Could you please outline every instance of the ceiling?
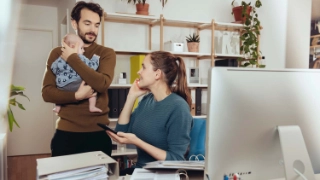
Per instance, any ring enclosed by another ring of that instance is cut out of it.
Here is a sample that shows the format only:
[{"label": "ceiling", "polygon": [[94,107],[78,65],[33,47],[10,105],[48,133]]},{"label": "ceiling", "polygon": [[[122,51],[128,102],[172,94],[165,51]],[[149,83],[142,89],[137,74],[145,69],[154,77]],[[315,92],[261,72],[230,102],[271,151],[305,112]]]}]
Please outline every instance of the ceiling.
[{"label": "ceiling", "polygon": [[[44,6],[49,6],[56,7],[58,3],[59,0],[23,0],[21,1],[25,4],[37,5]],[[314,20],[320,20],[320,0],[312,0],[312,12],[311,19]]]}]

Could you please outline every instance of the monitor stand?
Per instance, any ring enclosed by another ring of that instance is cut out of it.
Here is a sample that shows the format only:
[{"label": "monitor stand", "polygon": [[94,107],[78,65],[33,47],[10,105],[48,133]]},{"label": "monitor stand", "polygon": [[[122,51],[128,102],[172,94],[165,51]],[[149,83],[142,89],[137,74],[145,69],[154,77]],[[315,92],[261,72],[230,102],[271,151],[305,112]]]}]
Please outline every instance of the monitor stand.
[{"label": "monitor stand", "polygon": [[[278,126],[278,130],[279,134],[283,157],[285,170],[286,180],[290,180],[305,179],[301,177],[299,177],[299,172],[304,176],[308,180],[315,180],[315,176],[314,173],[310,159],[303,137],[301,130],[299,126]],[[296,173],[295,169],[299,171],[298,173],[297,171]]]}]

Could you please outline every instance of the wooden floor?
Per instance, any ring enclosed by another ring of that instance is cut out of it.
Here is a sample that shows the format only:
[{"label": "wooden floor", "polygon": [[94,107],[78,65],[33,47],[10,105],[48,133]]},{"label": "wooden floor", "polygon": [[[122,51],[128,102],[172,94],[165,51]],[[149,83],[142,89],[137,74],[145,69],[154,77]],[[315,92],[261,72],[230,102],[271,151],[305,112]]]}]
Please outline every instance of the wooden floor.
[{"label": "wooden floor", "polygon": [[7,158],[8,162],[8,180],[35,180],[36,178],[36,159],[41,158],[49,157],[52,155],[50,154],[45,154],[41,155],[34,155],[16,156],[12,156]]}]

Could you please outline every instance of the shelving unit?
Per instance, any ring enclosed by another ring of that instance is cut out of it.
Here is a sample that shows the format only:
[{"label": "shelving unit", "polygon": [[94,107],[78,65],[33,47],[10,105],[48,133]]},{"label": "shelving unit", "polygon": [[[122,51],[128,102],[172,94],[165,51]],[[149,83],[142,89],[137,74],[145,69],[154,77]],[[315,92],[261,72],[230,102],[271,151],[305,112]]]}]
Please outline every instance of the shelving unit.
[{"label": "shelving unit", "polygon": [[[148,42],[148,49],[136,50],[127,50],[115,49],[115,53],[119,55],[144,55],[148,54],[152,52],[152,30],[155,26],[160,28],[160,35],[159,39],[160,45],[160,50],[164,50],[164,27],[168,26],[169,27],[194,28],[198,34],[203,30],[211,30],[211,45],[210,52],[169,52],[178,56],[196,58],[196,66],[199,66],[199,60],[211,60],[211,66],[214,67],[215,61],[219,59],[234,58],[242,57],[242,55],[235,55],[215,53],[214,39],[216,30],[221,31],[235,31],[240,32],[244,28],[242,24],[232,23],[215,22],[214,20],[208,21],[190,21],[174,19],[168,19],[161,15],[160,17],[139,15],[130,14],[114,13],[108,13],[104,12],[104,20],[101,25],[102,29],[101,38],[102,36],[102,45],[104,45],[105,33],[104,25],[106,22],[121,23],[144,25],[148,26],[148,32],[147,36]],[[111,84],[110,88],[130,88],[132,84]],[[206,84],[191,84],[187,86],[191,89],[196,88],[206,88],[209,86]],[[193,116],[196,118],[206,118],[206,116]],[[115,122],[118,120],[114,118],[110,121]]]},{"label": "shelving unit", "polygon": [[[314,58],[320,58],[319,51],[320,53],[320,45],[311,45],[310,48],[310,54],[313,54]],[[315,41],[320,41],[320,34],[311,36],[309,37],[313,40],[312,41],[315,39],[317,40]]]},{"label": "shelving unit", "polygon": [[127,149],[123,151],[117,150],[112,150],[111,156],[118,156],[133,155],[137,155],[137,150],[135,149]]},{"label": "shelving unit", "polygon": [[[131,84],[111,84],[109,88],[111,89],[122,88],[130,88],[131,86]],[[206,84],[189,84],[188,87],[191,88],[201,87],[202,88],[206,88],[209,86]]]},{"label": "shelving unit", "polygon": [[[191,28],[195,28],[198,35],[201,30],[211,30],[211,53],[204,53],[198,52],[200,53],[188,52],[171,52],[172,54],[184,57],[193,57],[199,60],[206,59],[211,59],[211,66],[213,67],[216,59],[233,58],[242,57],[242,55],[215,54],[214,39],[214,34],[215,30],[228,31],[236,31],[240,32],[243,28],[243,24],[215,22],[213,19],[211,22],[204,22],[190,21],[171,19],[167,19],[162,15],[158,18],[152,16],[136,15],[130,14],[112,13],[108,13],[104,12],[104,21],[102,21],[102,45],[104,45],[105,34],[104,23],[107,22],[125,23],[136,24],[143,24],[149,26],[148,41],[148,50],[135,51],[121,50],[114,50],[118,54],[128,54],[133,55],[142,54],[146,54],[150,53],[152,48],[151,44],[152,27],[156,26],[160,27],[160,50],[164,50],[164,44],[163,40],[164,28],[166,26],[176,27]],[[198,66],[198,61],[196,63]]]}]

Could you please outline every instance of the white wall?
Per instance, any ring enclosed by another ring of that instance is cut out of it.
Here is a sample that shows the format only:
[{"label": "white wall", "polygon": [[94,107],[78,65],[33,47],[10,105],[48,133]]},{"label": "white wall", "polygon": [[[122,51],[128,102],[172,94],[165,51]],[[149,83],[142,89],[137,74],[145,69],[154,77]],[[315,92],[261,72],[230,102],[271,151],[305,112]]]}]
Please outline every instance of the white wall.
[{"label": "white wall", "polygon": [[14,59],[14,49],[16,45],[16,28],[18,20],[18,16],[20,8],[20,1],[16,1],[4,0],[0,8],[0,22],[1,26],[0,33],[0,133],[6,133],[8,129],[7,123],[7,119],[2,116],[6,115],[10,89],[12,70]]},{"label": "white wall", "polygon": [[[30,51],[29,54],[24,55],[29,57],[33,56],[33,54],[42,49],[44,43],[49,43],[53,46],[51,47],[57,46],[58,39],[57,34],[57,8],[53,7],[33,5],[22,4],[20,12],[15,13],[19,16],[18,28],[34,30],[39,31],[52,31],[52,41],[48,42],[45,41],[32,46],[33,51]],[[42,77],[45,69],[44,61],[45,63],[47,56],[51,52],[49,51],[44,53],[48,54],[42,59],[38,59],[39,63],[43,64],[42,70],[38,70],[37,72],[41,71],[41,73],[35,74],[30,72],[29,77],[31,76]],[[20,138],[15,135],[22,129],[19,129],[15,126],[12,133],[9,133],[8,141],[9,147],[14,149],[15,144],[10,141],[14,138]],[[15,75],[19,72],[11,72],[12,68],[12,65],[6,61],[5,63],[11,66],[0,66],[1,67],[8,67],[4,71],[9,71]],[[37,97],[41,97],[41,93],[37,93],[38,92],[27,92],[29,97],[35,96]],[[18,116],[21,111],[16,111],[16,116],[18,123],[21,121],[21,116]],[[6,37],[18,37],[10,31],[6,35]],[[6,78],[9,76],[1,75],[0,78],[5,78],[5,83],[8,79],[11,84],[11,78]],[[16,53],[17,51],[16,49],[17,45],[11,47],[13,52]],[[50,121],[50,124],[53,130],[54,128],[53,121]],[[25,87],[29,86],[26,84],[16,84],[14,85],[20,85]],[[27,110],[27,111],[23,113],[33,113]],[[7,154],[12,154],[9,150]],[[40,85],[37,89],[41,89]],[[27,132],[24,136],[29,134]],[[34,37],[35,40],[38,37]],[[13,57],[17,59],[17,56]],[[52,118],[52,115],[48,115]],[[8,58],[2,58],[5,59],[10,59]],[[1,79],[0,83],[3,82]],[[16,40],[19,42],[19,39]],[[46,48],[48,45],[46,44]],[[25,119],[26,121],[29,119]]]},{"label": "white wall", "polygon": [[[58,28],[57,26],[58,32],[58,42],[60,47],[62,37],[67,33],[67,27],[69,31],[70,32],[74,33],[74,32],[71,26],[70,19],[71,19],[70,17],[71,11],[74,6],[76,2],[76,0],[59,0],[57,6],[57,14],[58,12],[57,22]],[[59,26],[64,23],[66,24],[61,27]]]},{"label": "white wall", "polygon": [[[268,68],[285,68],[286,28],[288,1],[269,0],[267,1],[262,1],[263,5],[258,11],[263,28],[261,38],[261,50],[266,59],[265,61]],[[234,20],[231,14],[231,1],[211,0],[202,0],[201,2],[190,0],[169,0],[163,9],[159,1],[149,1],[150,5],[150,14],[158,18],[160,14],[164,14],[165,18],[200,21],[211,21],[211,19],[221,22],[231,22]],[[134,25],[125,25],[126,29],[125,29],[114,23],[110,27],[106,22],[106,37],[105,41],[107,46],[118,49],[124,49],[147,48],[147,43],[146,34],[148,33],[147,28]],[[132,4],[128,4],[124,1],[116,0],[110,0],[106,1],[102,0],[94,0],[103,7],[106,12],[118,12],[135,13],[135,6]],[[177,37],[181,34],[180,38],[184,39],[185,35],[194,31],[183,28],[165,28],[165,32],[164,37],[165,41]],[[200,46],[200,50],[204,52],[210,52],[210,36],[209,32],[204,32],[201,35],[202,40]],[[159,49],[159,34],[158,28],[154,27],[153,30],[153,34],[152,41],[154,42],[153,46],[153,50]],[[119,36],[124,38],[119,40]],[[142,37],[142,41],[138,39]],[[270,14],[272,11],[272,17]]]},{"label": "white wall", "polygon": [[286,49],[286,31],[288,0],[268,0],[266,1],[262,0],[262,6],[258,10],[260,20],[263,28],[261,31],[261,38],[260,42],[261,47],[262,55],[265,56],[266,68],[285,68],[286,54],[285,55]]},{"label": "white wall", "polygon": [[286,42],[287,46],[286,53],[286,68],[309,68],[309,55],[310,47],[309,49],[310,41],[310,32],[311,14],[311,10],[312,0],[289,0],[288,3],[288,8],[287,31],[286,38],[287,36]]},{"label": "white wall", "polygon": [[23,4],[21,8],[20,17],[19,28],[27,28],[45,30],[52,30],[53,32],[53,46],[57,46],[58,44],[58,28],[57,21],[58,23],[57,16],[58,18],[57,8],[55,7],[43,6],[33,5],[29,5]]}]

